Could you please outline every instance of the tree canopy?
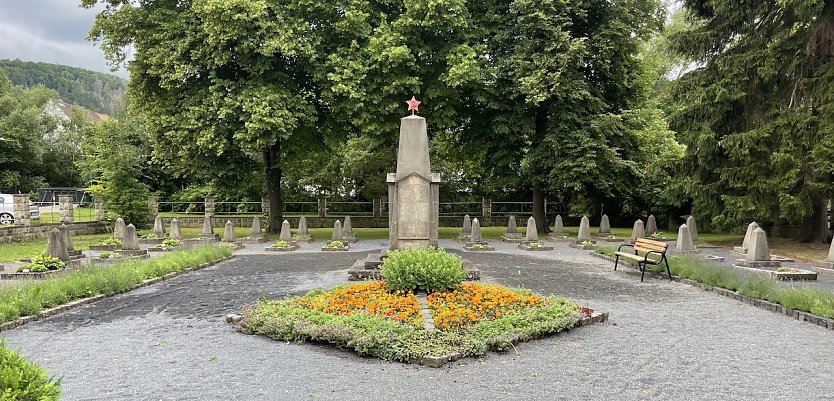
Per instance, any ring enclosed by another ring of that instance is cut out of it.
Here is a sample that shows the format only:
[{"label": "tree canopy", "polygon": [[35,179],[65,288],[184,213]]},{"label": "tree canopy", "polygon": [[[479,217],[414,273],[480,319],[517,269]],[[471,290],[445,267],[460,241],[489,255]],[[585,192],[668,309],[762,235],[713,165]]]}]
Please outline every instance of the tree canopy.
[{"label": "tree canopy", "polygon": [[687,27],[669,38],[673,48],[696,63],[696,67],[676,82],[673,89],[675,108],[671,117],[673,125],[686,149],[680,168],[681,190],[693,200],[695,214],[711,216],[714,226],[729,228],[754,220],[767,224],[780,224],[783,219],[792,223],[802,223],[801,239],[805,241],[824,241],[828,234],[826,224],[826,204],[834,193],[834,45],[834,0],[796,1],[765,1],[740,3],[726,0],[686,0],[684,4],[688,19]]}]

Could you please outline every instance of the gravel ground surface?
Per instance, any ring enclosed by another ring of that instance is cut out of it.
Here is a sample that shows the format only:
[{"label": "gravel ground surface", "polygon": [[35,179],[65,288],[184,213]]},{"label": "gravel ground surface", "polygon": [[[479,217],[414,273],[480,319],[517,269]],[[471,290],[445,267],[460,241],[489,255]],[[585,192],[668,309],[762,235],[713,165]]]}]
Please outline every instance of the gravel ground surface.
[{"label": "gravel ground surface", "polygon": [[[595,309],[610,312],[610,321],[520,345],[516,351],[460,361],[438,369],[379,361],[317,344],[290,344],[235,332],[222,318],[263,294],[271,298],[302,293],[317,286],[326,287],[345,281],[348,266],[367,252],[333,253],[309,252],[266,254],[249,245],[243,255],[213,267],[101,301],[1,334],[25,355],[61,377],[67,400],[389,400],[441,400],[666,399],[832,399],[834,384],[830,379],[834,334],[827,330],[682,284],[652,278],[641,284],[635,272],[611,272],[609,263],[557,243],[555,252],[539,253],[518,251],[513,245],[495,243],[501,252],[464,254],[481,268],[484,280],[566,296]],[[360,241],[353,249],[380,249],[384,241]],[[448,249],[460,248],[452,242],[443,242]],[[303,249],[316,249],[317,243]]]}]

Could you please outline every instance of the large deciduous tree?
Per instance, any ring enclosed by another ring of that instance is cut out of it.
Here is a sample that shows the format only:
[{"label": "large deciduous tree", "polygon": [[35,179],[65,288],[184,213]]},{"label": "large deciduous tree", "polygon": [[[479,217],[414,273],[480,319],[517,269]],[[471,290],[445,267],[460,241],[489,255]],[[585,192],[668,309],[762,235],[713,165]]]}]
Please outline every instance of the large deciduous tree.
[{"label": "large deciduous tree", "polygon": [[[453,87],[472,78],[474,52],[466,45],[455,45],[468,19],[464,0],[448,1],[432,0],[382,1],[354,0],[345,2],[272,0],[149,0],[137,3],[129,0],[82,0],[83,7],[105,4],[89,37],[98,40],[112,63],[124,63],[127,47],[134,50],[128,66],[131,76],[128,91],[132,108],[144,115],[158,158],[166,161],[181,173],[232,183],[250,169],[262,168],[270,201],[269,229],[277,233],[282,217],[282,176],[289,163],[327,164],[303,156],[308,149],[331,150],[327,138],[337,138],[337,143],[360,134],[396,138],[397,117],[401,116],[406,95],[425,93],[437,107],[437,123],[453,119],[453,113],[442,114],[444,99],[454,95]],[[382,140],[380,149],[391,149]]]},{"label": "large deciduous tree", "polygon": [[639,175],[636,162],[640,142],[637,133],[643,126],[628,111],[644,107],[649,88],[643,78],[643,61],[639,56],[642,40],[661,28],[663,11],[660,2],[653,0],[606,1],[602,0],[497,0],[470,3],[474,21],[478,23],[481,57],[489,65],[484,80],[485,88],[475,99],[478,103],[470,129],[462,132],[469,142],[486,149],[493,179],[508,179],[531,189],[533,201],[533,214],[542,230],[546,230],[544,200],[546,191],[567,200],[583,198],[599,201],[629,192]]},{"label": "large deciduous tree", "polygon": [[672,120],[681,140],[687,147],[681,170],[684,189],[693,200],[696,213],[711,216],[713,225],[729,228],[751,220],[778,223],[783,219],[803,225],[800,240],[807,242],[821,242],[828,236],[826,224],[826,205],[834,191],[834,77],[834,0],[774,1],[739,2],[726,0],[686,0],[684,5],[689,18],[689,28],[671,37],[675,50],[698,62],[697,68],[683,76],[674,86],[678,108]]}]

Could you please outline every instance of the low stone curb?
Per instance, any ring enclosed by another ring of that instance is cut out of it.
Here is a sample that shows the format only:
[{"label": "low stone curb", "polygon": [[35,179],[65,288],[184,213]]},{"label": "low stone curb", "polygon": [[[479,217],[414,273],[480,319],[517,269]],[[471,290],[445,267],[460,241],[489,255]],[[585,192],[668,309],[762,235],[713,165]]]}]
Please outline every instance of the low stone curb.
[{"label": "low stone curb", "polygon": [[[830,330],[834,330],[834,319],[826,318],[807,312],[799,311],[784,307],[780,304],[744,295],[739,292],[712,286],[688,279],[673,275],[674,281],[690,285],[706,291],[711,292],[734,299],[759,308],[786,315],[800,321],[807,321]],[[613,262],[615,258],[593,252],[590,255]],[[665,274],[660,276],[650,269],[645,272],[651,277],[658,277],[663,278],[667,277]],[[626,264],[625,266],[634,267],[630,265]]]},{"label": "low stone curb", "polygon": [[203,269],[228,260],[234,257],[235,255],[234,255],[203,264],[193,268],[189,268],[167,274],[163,276],[146,280],[134,286],[123,291],[110,294],[103,294],[91,297],[80,299],[48,309],[44,309],[35,315],[21,317],[13,321],[0,324],[0,332],[7,331],[21,326],[27,323],[53,316],[70,309],[95,302],[110,297],[125,293],[163,281],[171,279],[185,273]]},{"label": "low stone curb", "polygon": [[[435,368],[439,368],[447,363],[456,361],[462,358],[462,354],[456,352],[452,354],[436,356],[434,355],[425,355],[419,358],[417,362],[421,365]],[[591,324],[604,322],[608,320],[609,316],[609,312],[593,312],[590,317],[585,317],[577,320],[573,327],[574,328],[591,325]],[[517,343],[513,341],[515,345]]]}]

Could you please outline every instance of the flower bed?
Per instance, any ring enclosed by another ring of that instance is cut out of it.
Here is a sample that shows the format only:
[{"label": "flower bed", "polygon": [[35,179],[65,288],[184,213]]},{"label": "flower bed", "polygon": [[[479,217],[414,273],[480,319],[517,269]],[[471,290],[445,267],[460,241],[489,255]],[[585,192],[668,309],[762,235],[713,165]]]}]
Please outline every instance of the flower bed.
[{"label": "flower bed", "polygon": [[565,299],[539,296],[527,290],[510,289],[497,285],[465,283],[453,290],[432,293],[428,295],[428,304],[435,323],[435,330],[426,330],[415,293],[389,290],[384,282],[368,282],[347,286],[339,286],[328,291],[314,290],[303,296],[280,300],[262,300],[256,305],[246,308],[237,326],[240,331],[250,334],[262,334],[281,341],[311,341],[328,343],[366,355],[404,362],[417,362],[427,358],[453,355],[478,356],[489,350],[504,351],[516,343],[563,331],[578,325],[593,312]]}]

